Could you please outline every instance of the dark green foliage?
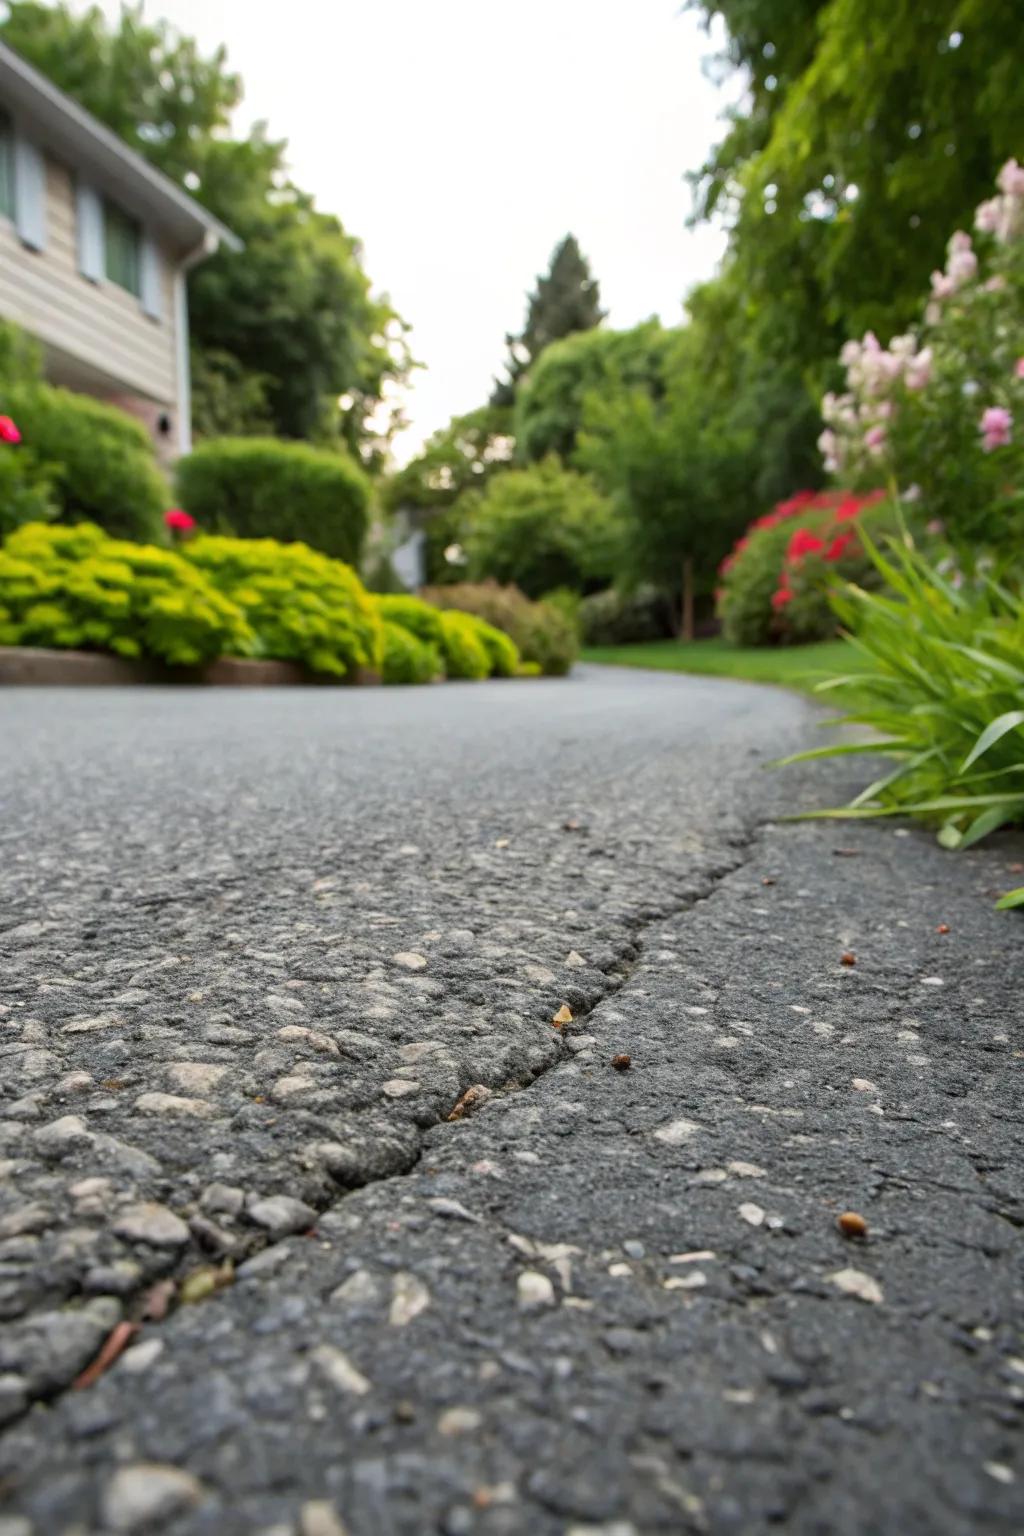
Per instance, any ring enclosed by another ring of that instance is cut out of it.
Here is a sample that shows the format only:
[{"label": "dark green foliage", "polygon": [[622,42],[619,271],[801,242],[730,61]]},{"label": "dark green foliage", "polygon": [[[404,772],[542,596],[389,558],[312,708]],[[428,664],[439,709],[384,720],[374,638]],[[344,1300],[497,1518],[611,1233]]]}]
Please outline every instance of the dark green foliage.
[{"label": "dark green foliage", "polygon": [[384,618],[383,623],[383,656],[382,679],[385,684],[422,684],[431,682],[442,673],[441,657],[436,647],[420,639],[409,629]]},{"label": "dark green foliage", "polygon": [[155,461],[152,445],[144,426],[123,412],[84,395],[32,382],[4,386],[5,413],[13,416],[22,434],[22,446],[46,475],[63,522],[91,521],[115,537],[145,542],[162,535],[161,515],[170,503],[170,491]]},{"label": "dark green foliage", "polygon": [[626,593],[613,588],[584,598],[579,607],[579,623],[584,643],[588,645],[617,645],[663,639],[671,632],[671,614],[663,592],[648,584]]},{"label": "dark green foliage", "polygon": [[126,658],[154,658],[173,665],[193,666],[223,654],[249,654],[255,640],[239,607],[222,595],[200,570],[176,552],[109,538],[98,527],[84,523],[73,528],[24,525],[8,537],[0,551],[0,644],[109,651]]},{"label": "dark green foliage", "polygon": [[468,508],[466,545],[471,574],[517,585],[531,597],[540,597],[548,590],[564,586],[577,589],[612,577],[619,557],[619,530],[609,501],[592,481],[580,474],[563,468],[553,456],[539,464],[506,472],[492,480],[483,495]]},{"label": "dark green foliage", "polygon": [[514,641],[524,664],[537,666],[545,675],[563,675],[569,671],[578,652],[578,642],[575,627],[556,607],[544,602],[532,602],[515,586],[501,586],[493,581],[477,583],[467,582],[424,589],[423,599],[439,607],[476,615],[506,634]]},{"label": "dark green foliage", "polygon": [[575,237],[569,233],[552,252],[548,274],[538,278],[536,289],[529,299],[526,323],[520,336],[505,335],[508,354],[505,377],[497,381],[491,399],[491,406],[508,407],[513,404],[520,379],[533,362],[548,345],[564,337],[598,326],[603,318],[600,306],[598,281],[592,277],[588,262],[581,252]]},{"label": "dark green foliage", "polygon": [[590,393],[604,394],[641,389],[658,399],[664,390],[663,373],[677,333],[663,329],[656,319],[627,331],[593,329],[569,336],[548,346],[533,364],[517,391],[514,417],[517,457],[530,463],[555,452],[567,461],[572,456],[583,421],[585,400]]},{"label": "dark green foliage", "polygon": [[301,662],[317,673],[345,676],[363,668],[375,672],[381,664],[382,644],[381,623],[374,600],[366,593],[356,573],[348,566],[299,543],[281,544],[273,540],[201,536],[184,545],[183,554],[210,582],[241,609],[255,634],[254,652],[261,657]]},{"label": "dark green foliage", "polygon": [[205,441],[177,465],[178,498],[206,531],[229,533],[245,538],[269,537],[284,542],[297,540],[334,557],[357,565],[369,522],[370,486],[365,474],[344,453],[270,439],[231,438]]}]

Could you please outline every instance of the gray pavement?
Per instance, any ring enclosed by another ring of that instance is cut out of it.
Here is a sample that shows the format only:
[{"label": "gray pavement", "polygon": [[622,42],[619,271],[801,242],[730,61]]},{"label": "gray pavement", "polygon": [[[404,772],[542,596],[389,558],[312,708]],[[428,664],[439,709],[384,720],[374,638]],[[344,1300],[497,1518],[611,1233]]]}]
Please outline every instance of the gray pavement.
[{"label": "gray pavement", "polygon": [[[279,1536],[646,1536],[646,1532],[967,1533],[1024,1530],[1024,1323],[1019,916],[992,912],[993,893],[1019,881],[1020,840],[952,858],[924,835],[888,826],[777,824],[780,811],[839,797],[850,768],[764,774],[764,761],[813,738],[815,707],[781,690],[585,668],[569,681],[376,691],[10,691],[0,698],[0,1398],[0,1536],[143,1531]],[[112,1336],[130,1347],[91,1385],[71,1386]],[[844,1237],[835,1222],[844,1209],[864,1216],[867,1237]]]}]

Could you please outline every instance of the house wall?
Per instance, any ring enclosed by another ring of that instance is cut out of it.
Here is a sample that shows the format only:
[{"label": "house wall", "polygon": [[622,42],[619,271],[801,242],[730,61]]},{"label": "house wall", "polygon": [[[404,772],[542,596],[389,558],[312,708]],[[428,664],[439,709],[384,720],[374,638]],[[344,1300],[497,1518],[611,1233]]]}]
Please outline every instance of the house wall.
[{"label": "house wall", "polygon": [[[105,279],[96,284],[83,276],[78,267],[75,184],[71,170],[47,156],[46,163],[46,244],[42,252],[26,248],[11,221],[0,217],[0,317],[14,322],[46,344],[49,370],[57,382],[71,382],[71,378],[62,379],[60,366],[50,361],[54,356],[67,359],[71,375],[77,362],[92,376],[87,391],[131,411],[149,425],[162,456],[170,456],[179,440],[177,362],[177,306],[175,302],[173,257],[166,249],[160,250],[161,319],[145,314],[138,298]],[[162,439],[156,425],[163,413],[171,417],[172,431]]]}]

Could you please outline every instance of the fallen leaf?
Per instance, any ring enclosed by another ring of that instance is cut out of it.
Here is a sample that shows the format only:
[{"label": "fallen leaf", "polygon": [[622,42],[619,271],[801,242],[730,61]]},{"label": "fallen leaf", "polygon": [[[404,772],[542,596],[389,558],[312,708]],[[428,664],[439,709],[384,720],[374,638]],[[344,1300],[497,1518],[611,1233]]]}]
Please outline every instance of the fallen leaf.
[{"label": "fallen leaf", "polygon": [[856,958],[852,951],[845,951],[841,954],[840,963],[844,966],[851,967],[856,964]]},{"label": "fallen leaf", "polygon": [[631,1056],[625,1053],[621,1053],[614,1056],[611,1060],[610,1065],[618,1071],[623,1072],[627,1070],[631,1067]]},{"label": "fallen leaf", "polygon": [[847,1211],[840,1214],[837,1219],[837,1224],[844,1237],[866,1237],[869,1228],[864,1218],[858,1213],[851,1211]]},{"label": "fallen leaf", "polygon": [[184,1304],[195,1304],[207,1299],[234,1282],[234,1266],[229,1258],[220,1266],[203,1266],[193,1271],[182,1280],[179,1293],[180,1301]]},{"label": "fallen leaf", "polygon": [[451,1122],[456,1121],[471,1113],[476,1109],[492,1095],[492,1090],[482,1084],[475,1084],[466,1090],[458,1100],[447,1116],[447,1120]]},{"label": "fallen leaf", "polygon": [[140,1328],[138,1323],[123,1321],[117,1324],[108,1336],[95,1359],[91,1363],[72,1383],[73,1390],[81,1390],[92,1386],[119,1356]]},{"label": "fallen leaf", "polygon": [[567,1023],[572,1021],[573,1015],[567,1004],[563,1004],[552,1018],[552,1023],[555,1028],[561,1028]]}]

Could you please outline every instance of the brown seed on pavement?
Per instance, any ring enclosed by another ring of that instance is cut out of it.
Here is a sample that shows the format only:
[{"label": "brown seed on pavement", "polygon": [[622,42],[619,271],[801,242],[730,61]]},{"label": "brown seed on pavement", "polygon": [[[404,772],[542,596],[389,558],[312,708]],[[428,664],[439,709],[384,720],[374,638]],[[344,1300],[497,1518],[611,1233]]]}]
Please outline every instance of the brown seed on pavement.
[{"label": "brown seed on pavement", "polygon": [[849,951],[844,951],[840,958],[840,963],[845,966],[850,967],[856,965],[856,958],[853,952]]},{"label": "brown seed on pavement", "polygon": [[947,934],[951,931],[949,925],[945,923],[941,923],[936,927],[936,932],[940,934]]},{"label": "brown seed on pavement", "polygon": [[614,1056],[611,1060],[611,1066],[622,1073],[631,1067],[631,1058],[629,1054],[621,1053]]},{"label": "brown seed on pavement", "polygon": [[572,1012],[566,1004],[563,1004],[558,1011],[553,1017],[551,1021],[554,1027],[560,1029],[567,1023],[572,1021],[573,1017]]},{"label": "brown seed on pavement", "polygon": [[837,1225],[844,1236],[849,1238],[856,1237],[866,1237],[868,1230],[867,1222],[860,1214],[852,1211],[845,1211],[837,1217]]},{"label": "brown seed on pavement", "polygon": [[483,1102],[491,1096],[491,1090],[482,1084],[475,1084],[466,1090],[453,1107],[447,1117],[448,1121],[456,1121],[464,1117],[480,1106]]}]

